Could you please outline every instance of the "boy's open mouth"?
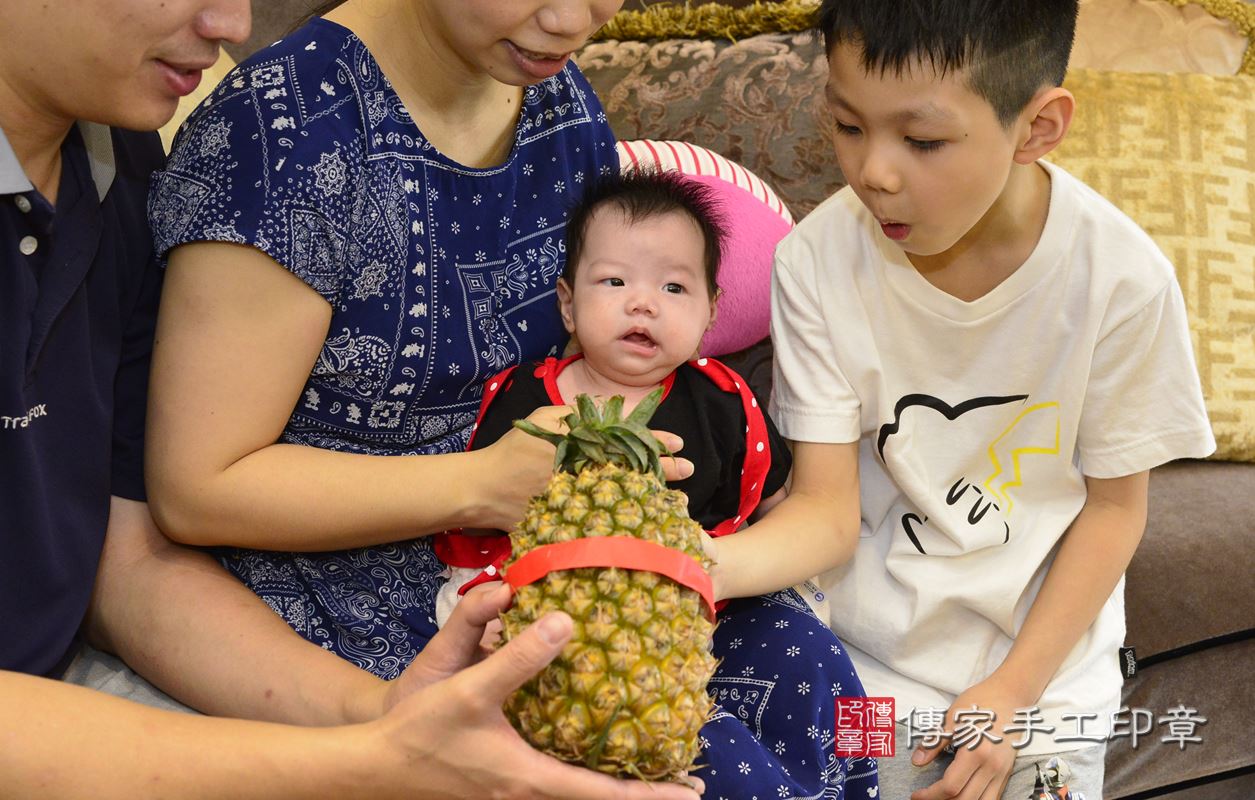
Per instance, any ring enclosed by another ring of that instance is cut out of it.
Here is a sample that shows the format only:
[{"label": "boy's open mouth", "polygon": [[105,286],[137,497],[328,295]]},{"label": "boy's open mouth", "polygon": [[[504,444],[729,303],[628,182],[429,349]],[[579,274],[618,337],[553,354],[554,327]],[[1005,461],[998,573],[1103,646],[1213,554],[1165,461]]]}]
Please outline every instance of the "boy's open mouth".
[{"label": "boy's open mouth", "polygon": [[882,230],[889,239],[899,241],[904,239],[910,234],[911,226],[907,224],[895,222],[882,221],[880,223]]}]

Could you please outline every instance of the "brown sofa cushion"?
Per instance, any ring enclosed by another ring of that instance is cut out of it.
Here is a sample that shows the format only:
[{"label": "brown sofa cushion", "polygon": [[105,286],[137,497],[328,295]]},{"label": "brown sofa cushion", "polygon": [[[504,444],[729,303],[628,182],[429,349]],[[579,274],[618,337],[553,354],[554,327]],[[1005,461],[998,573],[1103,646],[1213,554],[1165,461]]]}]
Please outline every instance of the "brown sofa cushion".
[{"label": "brown sofa cushion", "polygon": [[[1251,767],[1252,760],[1249,730],[1251,709],[1255,707],[1255,687],[1250,680],[1250,665],[1255,662],[1255,639],[1248,639],[1194,653],[1179,659],[1150,666],[1125,685],[1123,701],[1127,707],[1149,710],[1155,717],[1151,730],[1134,749],[1126,737],[1110,742],[1106,759],[1105,797],[1122,798],[1163,787],[1175,786]],[[1199,736],[1203,741],[1181,745],[1161,740],[1172,734],[1171,727],[1160,721],[1181,706],[1196,710],[1196,716],[1207,719],[1188,735]],[[1187,796],[1196,800],[1249,799],[1255,794],[1242,792],[1240,782],[1230,785],[1211,785]]]},{"label": "brown sofa cushion", "polygon": [[732,43],[725,40],[688,40],[597,42],[586,46],[575,58],[597,90],[615,134],[622,139],[652,138],[684,140],[707,147],[749,168],[777,191],[798,220],[845,182],[836,163],[828,132],[831,124],[821,89],[828,73],[822,45],[815,33],[765,34]]},{"label": "brown sofa cushion", "polygon": [[1138,611],[1129,615],[1126,642],[1137,649],[1138,659],[1148,663],[1211,641],[1251,631],[1255,626],[1255,606],[1251,599],[1252,580],[1251,549],[1255,542],[1255,463],[1173,462],[1151,472],[1148,528],[1127,573],[1126,607]]}]

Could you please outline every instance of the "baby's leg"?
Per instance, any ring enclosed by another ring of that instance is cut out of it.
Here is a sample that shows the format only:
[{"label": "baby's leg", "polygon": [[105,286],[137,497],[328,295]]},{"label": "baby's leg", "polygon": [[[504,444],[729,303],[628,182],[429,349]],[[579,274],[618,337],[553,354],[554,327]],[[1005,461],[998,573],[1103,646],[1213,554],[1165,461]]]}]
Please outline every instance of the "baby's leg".
[{"label": "baby's leg", "polygon": [[483,570],[477,568],[455,567],[447,567],[448,579],[438,591],[436,599],[436,619],[438,627],[443,628],[457,603],[462,599],[458,592],[461,586],[477,577]]}]

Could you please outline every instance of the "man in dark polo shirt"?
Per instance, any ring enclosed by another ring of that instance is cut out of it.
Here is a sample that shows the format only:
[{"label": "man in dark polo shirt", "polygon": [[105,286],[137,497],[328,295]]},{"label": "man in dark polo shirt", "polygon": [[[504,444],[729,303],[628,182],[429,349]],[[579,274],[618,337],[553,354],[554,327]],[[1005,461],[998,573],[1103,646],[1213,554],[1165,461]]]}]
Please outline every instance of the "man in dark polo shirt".
[{"label": "man in dark polo shirt", "polygon": [[[172,545],[154,526],[143,498],[142,459],[148,364],[161,276],[153,261],[145,211],[148,176],[163,158],[156,135],[128,132],[160,127],[217,57],[221,40],[242,41],[248,33],[249,0],[20,0],[0,3],[0,793],[7,797],[163,796],[174,797],[479,797],[502,791],[521,797],[695,799],[689,789],[623,782],[557,762],[532,750],[510,728],[499,710],[504,697],[559,653],[572,628],[566,615],[552,614],[487,659],[478,650],[484,626],[510,599],[503,587],[471,596],[403,677],[389,686],[300,638],[256,596],[201,553]],[[81,637],[119,656],[152,682],[194,707],[229,719],[161,711],[57,680]]]}]

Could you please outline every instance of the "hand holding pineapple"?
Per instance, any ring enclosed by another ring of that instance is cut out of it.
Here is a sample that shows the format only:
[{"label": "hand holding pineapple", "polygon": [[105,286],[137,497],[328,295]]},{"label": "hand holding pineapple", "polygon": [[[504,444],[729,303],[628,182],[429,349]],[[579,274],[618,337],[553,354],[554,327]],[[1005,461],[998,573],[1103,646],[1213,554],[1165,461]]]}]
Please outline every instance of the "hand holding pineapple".
[{"label": "hand holding pineapple", "polygon": [[[492,460],[492,465],[483,471],[485,480],[492,479],[496,481],[491,491],[477,491],[473,494],[485,505],[480,511],[472,514],[478,527],[494,531],[508,530],[522,517],[531,498],[543,492],[552,473],[553,448],[542,440],[514,429],[482,452]],[[564,419],[573,410],[568,406],[549,406],[535,409],[526,420],[540,430],[560,433],[565,430]],[[664,479],[679,480],[693,474],[693,464],[685,458],[669,455],[661,459]],[[665,431],[651,431],[671,455],[681,450],[683,442],[679,436]],[[502,474],[511,476],[510,481],[504,483],[497,480]]]},{"label": "hand holding pineapple", "polygon": [[[607,565],[555,570],[519,588],[515,606],[503,614],[505,640],[511,640],[529,625],[555,609],[569,613],[575,619],[575,633],[559,658],[506,702],[506,714],[520,733],[536,747],[559,758],[605,772],[649,779],[678,779],[690,769],[699,752],[698,733],[712,704],[704,689],[716,665],[710,650],[713,625],[698,591],[652,571]],[[646,397],[626,419],[622,418],[623,398],[616,396],[599,409],[586,394],[578,397],[579,412],[566,418],[567,434],[555,434],[522,420],[517,427],[556,444],[556,472],[511,534],[513,553],[505,576],[538,548],[554,549],[583,538],[627,537],[679,551],[681,557],[705,567],[700,526],[688,517],[686,496],[665,487],[660,460],[662,446],[644,426],[663,396],[660,388]]]},{"label": "hand holding pineapple", "polygon": [[572,619],[563,613],[547,613],[534,625],[518,632],[507,646],[489,655],[478,646],[485,623],[509,604],[511,593],[502,583],[492,589],[472,591],[458,607],[446,626],[393,685],[390,710],[377,721],[357,728],[364,738],[360,752],[369,753],[375,765],[352,790],[375,797],[489,797],[566,798],[572,800],[697,800],[697,793],[685,786],[656,786],[622,781],[584,769],[566,765],[531,748],[512,730],[501,709],[509,694],[562,652],[573,632]]}]

